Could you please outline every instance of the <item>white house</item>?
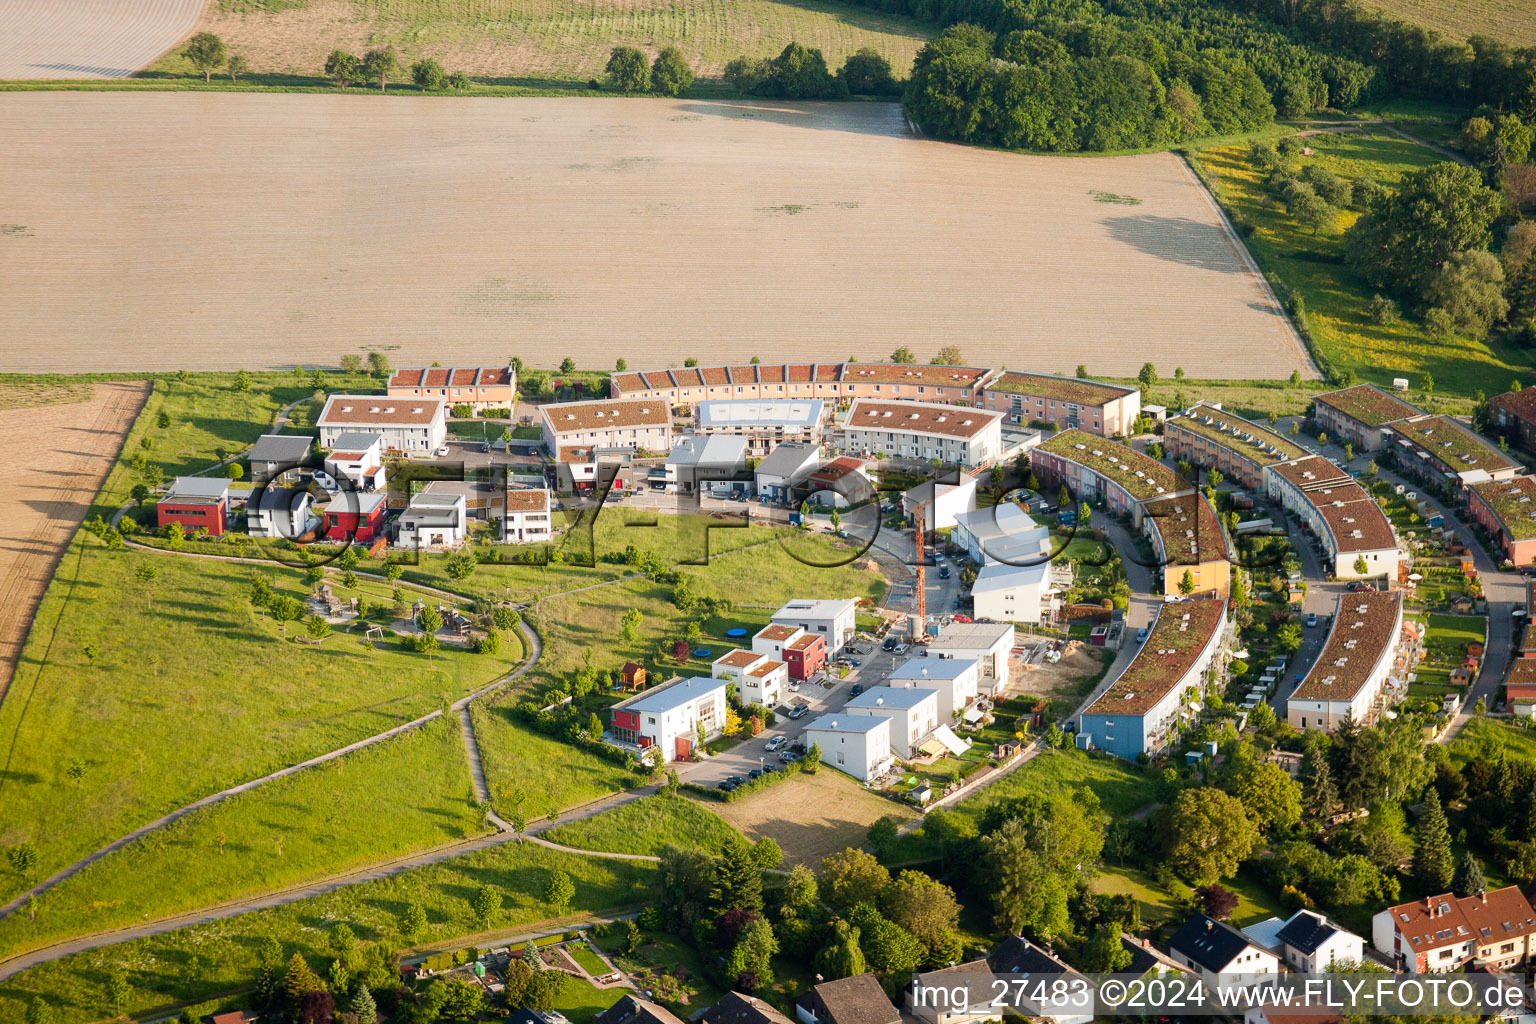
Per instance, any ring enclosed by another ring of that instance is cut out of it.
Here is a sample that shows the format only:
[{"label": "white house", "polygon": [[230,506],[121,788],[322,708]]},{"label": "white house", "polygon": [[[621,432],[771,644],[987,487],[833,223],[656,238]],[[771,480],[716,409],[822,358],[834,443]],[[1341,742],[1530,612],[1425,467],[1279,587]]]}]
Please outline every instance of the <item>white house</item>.
[{"label": "white house", "polygon": [[780,701],[788,683],[788,668],[784,662],[744,649],[737,649],[713,661],[711,674],[715,678],[729,680],[737,686],[740,699],[744,704],[772,707]]},{"label": "white house", "polygon": [[978,668],[977,686],[980,692],[992,696],[1007,693],[1011,680],[1011,654],[1015,641],[1015,630],[1011,625],[1004,623],[963,623],[953,622],[941,628],[940,633],[922,648],[923,655],[930,658],[969,660],[975,661]]},{"label": "white house", "polygon": [[1169,942],[1169,954],[1174,961],[1200,975],[1208,988],[1233,986],[1244,975],[1275,975],[1279,973],[1279,961],[1275,954],[1255,944],[1233,927],[1202,914],[1194,914],[1175,934]]},{"label": "white house", "polygon": [[1002,414],[977,409],[914,401],[886,401],[860,398],[855,400],[842,424],[847,446],[855,451],[882,452],[892,456],[927,460],[935,459],[965,467],[982,466],[999,458],[1002,450],[1001,427]]},{"label": "white house", "polygon": [[[1395,579],[1400,559],[1398,538],[1390,521],[1369,493],[1332,462],[1315,455],[1299,460],[1265,467],[1264,478],[1267,493],[1297,517],[1324,547],[1324,572],[1339,579],[1388,575]],[[1366,564],[1364,573],[1356,568],[1361,559]]]},{"label": "white house", "polygon": [[1052,543],[1049,528],[1039,525],[1018,505],[1010,503],[976,509],[956,516],[951,543],[962,548],[970,559],[980,565],[1002,562],[1017,566],[1049,562],[1052,554]]},{"label": "white house", "polygon": [[624,448],[657,452],[669,451],[672,441],[671,409],[665,403],[653,400],[621,401],[597,400],[543,405],[540,410],[542,420],[541,435],[544,443],[556,462],[584,461],[587,453],[596,448]]},{"label": "white house", "polygon": [[787,661],[785,649],[803,635],[804,631],[797,626],[777,623],[770,623],[752,637],[752,649],[754,653],[782,662]]},{"label": "white house", "polygon": [[977,509],[976,491],[978,482],[976,476],[958,475],[953,482],[928,481],[903,492],[902,509],[904,516],[910,518],[920,506],[924,506],[924,524],[926,529],[933,530],[951,529],[955,526],[957,516]]},{"label": "white house", "polygon": [[701,726],[705,743],[720,735],[727,719],[726,680],[705,677],[675,678],[614,705],[611,710],[611,726],[604,739],[617,746],[637,749],[644,755],[655,749],[664,761],[687,759],[696,753]]},{"label": "white house", "polygon": [[748,483],[746,471],[747,445],[740,437],[691,435],[677,440],[666,461],[663,472],[666,493],[705,493],[718,490],[746,490]]},{"label": "white house", "polygon": [[349,433],[380,434],[384,450],[426,454],[435,451],[446,442],[446,406],[442,398],[393,397],[358,395],[330,395],[316,422],[322,448],[336,449],[338,438]]},{"label": "white house", "polygon": [[1349,721],[1365,727],[1377,721],[1391,699],[1391,688],[1406,692],[1407,676],[1394,676],[1398,644],[1402,631],[1402,594],[1398,592],[1346,593],[1339,597],[1336,612],[1323,650],[1301,683],[1286,701],[1286,718],[1292,726],[1334,731]]},{"label": "white house", "polygon": [[397,543],[404,547],[424,549],[454,547],[463,542],[467,535],[467,502],[463,493],[447,493],[424,491],[412,496],[409,504],[399,517],[397,523]]},{"label": "white house", "polygon": [[891,724],[889,739],[892,753],[903,760],[914,757],[921,743],[938,727],[938,691],[934,689],[875,686],[846,701],[841,713],[847,715],[879,716],[889,719]]},{"label": "white house", "polygon": [[777,446],[771,453],[758,464],[754,473],[754,483],[757,494],[771,501],[782,502],[789,501],[794,488],[806,480],[818,467],[820,450],[817,444],[787,442]]},{"label": "white house", "polygon": [[1019,566],[994,561],[979,571],[970,591],[974,604],[972,615],[975,619],[1009,623],[1018,622],[1037,624],[1051,617],[1055,604],[1055,591],[1050,582],[1051,564],[1044,560],[1035,564]]},{"label": "white house", "polygon": [[1287,920],[1273,917],[1244,928],[1242,933],[1255,943],[1279,954],[1280,958],[1296,972],[1318,974],[1327,971],[1332,964],[1354,964],[1363,961],[1365,943],[1363,939],[1312,911],[1301,908]]},{"label": "white house", "polygon": [[940,723],[947,725],[972,704],[978,695],[979,667],[975,660],[955,658],[913,657],[893,670],[887,681],[891,687],[934,689],[938,691],[938,710]]},{"label": "white house", "polygon": [[703,401],[697,407],[696,431],[705,435],[725,435],[740,438],[754,456],[765,455],[777,445],[786,442],[801,442],[819,444],[825,402],[820,399],[747,399],[735,400]]},{"label": "white house", "polygon": [[544,543],[552,540],[551,494],[547,488],[509,488],[505,495],[505,514],[502,520],[502,542],[515,544]]},{"label": "white house", "polygon": [[885,772],[894,762],[891,747],[891,721],[885,717],[842,714],[828,714],[815,719],[804,729],[803,740],[808,746],[813,743],[820,746],[822,763],[836,768],[864,782],[868,782]]},{"label": "white house", "polygon": [[247,500],[247,532],[253,537],[297,540],[320,523],[320,518],[313,513],[311,496],[307,490],[268,485],[252,492]]},{"label": "white house", "polygon": [[770,617],[773,623],[797,626],[809,633],[825,636],[828,656],[833,656],[854,638],[856,631],[856,603],[853,599],[831,600],[791,599]]},{"label": "white house", "polygon": [[336,436],[334,446],[324,459],[324,471],[338,482],[345,479],[364,492],[379,490],[386,486],[386,475],[383,465],[383,435],[376,433],[349,431]]}]

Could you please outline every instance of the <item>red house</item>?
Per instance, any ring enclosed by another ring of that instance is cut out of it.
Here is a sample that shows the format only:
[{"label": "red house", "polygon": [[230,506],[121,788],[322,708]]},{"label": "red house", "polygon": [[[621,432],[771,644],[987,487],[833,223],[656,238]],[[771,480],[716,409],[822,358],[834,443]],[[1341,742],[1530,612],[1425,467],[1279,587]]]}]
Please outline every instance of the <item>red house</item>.
[{"label": "red house", "polygon": [[366,492],[346,492],[334,499],[324,511],[324,537],[331,540],[352,540],[363,543],[369,543],[382,532],[387,506],[388,493],[384,491]]},{"label": "red house", "polygon": [[784,656],[791,679],[804,680],[825,667],[827,660],[825,636],[819,634],[805,633],[784,647]]},{"label": "red house", "polygon": [[229,480],[221,478],[177,477],[168,492],[157,504],[157,524],[163,528],[172,523],[179,523],[187,534],[201,527],[212,536],[221,536],[224,530],[228,506]]}]

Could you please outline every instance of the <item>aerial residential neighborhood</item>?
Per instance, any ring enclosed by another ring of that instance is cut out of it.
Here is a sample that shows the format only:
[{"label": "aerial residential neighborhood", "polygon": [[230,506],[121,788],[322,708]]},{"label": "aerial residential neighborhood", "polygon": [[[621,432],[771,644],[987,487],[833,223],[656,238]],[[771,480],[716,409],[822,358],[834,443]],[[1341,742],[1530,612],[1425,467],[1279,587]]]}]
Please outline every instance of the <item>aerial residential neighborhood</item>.
[{"label": "aerial residential neighborhood", "polygon": [[0,0],[0,766],[0,1024],[1083,1024],[1214,1019],[1231,1024],[1514,1024],[1536,1018],[1536,11],[1531,0],[1180,0],[1179,4],[737,0],[621,6],[553,0]]}]

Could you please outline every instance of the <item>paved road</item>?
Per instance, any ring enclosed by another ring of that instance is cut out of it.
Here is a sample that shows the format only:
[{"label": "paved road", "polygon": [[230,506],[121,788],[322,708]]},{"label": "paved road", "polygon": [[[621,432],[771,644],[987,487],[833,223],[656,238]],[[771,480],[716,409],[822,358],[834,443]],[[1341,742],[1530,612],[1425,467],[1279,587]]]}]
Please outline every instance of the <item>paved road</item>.
[{"label": "paved road", "polygon": [[1076,730],[1081,731],[1081,714],[1122,675],[1140,649],[1135,637],[1138,630],[1151,625],[1162,602],[1155,597],[1157,575],[1153,568],[1141,564],[1134,556],[1138,549],[1129,528],[1106,516],[1096,518],[1094,525],[1102,531],[1106,542],[1121,552],[1127,580],[1132,592],[1130,602],[1125,612],[1121,646],[1104,678],[1073,712],[1068,721]]}]

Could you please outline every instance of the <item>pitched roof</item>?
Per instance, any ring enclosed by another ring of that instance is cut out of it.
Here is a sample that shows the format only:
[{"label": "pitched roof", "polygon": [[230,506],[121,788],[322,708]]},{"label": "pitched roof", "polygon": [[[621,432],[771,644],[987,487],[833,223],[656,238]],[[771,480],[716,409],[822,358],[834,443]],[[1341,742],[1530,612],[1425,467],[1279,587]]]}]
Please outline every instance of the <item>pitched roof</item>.
[{"label": "pitched roof", "polygon": [[701,1017],[703,1024],[792,1024],[791,1020],[769,1004],[755,997],[732,991],[723,996],[718,1002],[704,1011]]},{"label": "pitched roof", "polygon": [[791,442],[780,444],[757,465],[756,472],[761,475],[774,476],[788,476],[804,467],[815,459],[819,450],[817,446],[806,442]]},{"label": "pitched roof", "polygon": [[500,385],[504,386],[512,384],[512,370],[508,367],[448,368],[437,367],[405,368],[396,370],[389,380],[388,387],[414,387],[475,386],[484,387]]},{"label": "pitched roof", "polygon": [[1420,410],[1370,384],[1359,384],[1354,386],[1315,396],[1316,402],[1330,407],[1351,418],[1369,427],[1378,427],[1392,421],[1419,414]]},{"label": "pitched roof", "polygon": [[1137,393],[1137,389],[1115,385],[1088,379],[1008,371],[986,385],[984,390],[1024,394],[1089,406],[1101,406],[1115,400]]},{"label": "pitched roof", "polygon": [[1291,695],[1292,700],[1349,702],[1353,700],[1382,659],[1394,646],[1397,640],[1402,601],[1401,592],[1345,593],[1338,598],[1336,614],[1323,649],[1304,679]]},{"label": "pitched roof", "polygon": [[993,972],[997,974],[1025,973],[1030,974],[1065,974],[1077,973],[1063,961],[1041,947],[1018,935],[1008,935],[987,959]]},{"label": "pitched roof", "polygon": [[604,399],[589,401],[552,404],[542,407],[542,415],[554,431],[563,432],[666,425],[670,423],[671,413],[666,403],[659,400],[626,400]]},{"label": "pitched roof", "polygon": [[1132,955],[1129,965],[1120,973],[1134,974],[1139,976],[1153,970],[1188,972],[1187,968],[1173,960],[1146,940],[1138,939],[1126,933],[1121,933],[1121,947]]},{"label": "pitched roof", "polygon": [[890,401],[861,398],[855,400],[845,419],[845,428],[849,430],[875,430],[891,432],[912,433],[966,440],[973,438],[1001,420],[1004,414],[978,409],[911,401]]},{"label": "pitched roof", "polygon": [[259,437],[249,453],[248,457],[251,462],[299,463],[307,457],[314,438],[304,435],[263,434]]},{"label": "pitched roof", "polygon": [[[830,1024],[896,1024],[901,1015],[887,997],[873,974],[866,973],[848,978],[819,983],[813,987],[812,993],[825,1011]],[[610,1022],[595,1022],[595,1024],[610,1024]],[[882,724],[885,719],[874,719]]]},{"label": "pitched roof", "polygon": [[1170,949],[1179,952],[1206,970],[1217,973],[1224,971],[1236,957],[1251,945],[1248,939],[1233,927],[1202,914],[1196,914],[1184,923],[1169,942]]},{"label": "pitched roof", "polygon": [[1148,636],[1120,676],[1084,713],[1098,715],[1143,714],[1155,706],[1192,670],[1200,655],[1218,634],[1225,621],[1225,602],[1218,600],[1196,600],[1160,605]]},{"label": "pitched roof", "polygon": [[1298,911],[1279,930],[1276,935],[1277,940],[1281,943],[1309,955],[1314,953],[1339,931],[1322,916],[1303,909]]},{"label": "pitched roof", "polygon": [[669,1010],[631,995],[624,995],[608,1008],[594,1018],[591,1024],[684,1024],[681,1020]]},{"label": "pitched roof", "polygon": [[1495,396],[1489,400],[1491,406],[1502,409],[1519,419],[1527,421],[1536,421],[1536,388],[1509,392]]},{"label": "pitched roof", "polygon": [[428,425],[444,415],[444,401],[439,397],[392,397],[372,395],[330,395],[316,422],[317,426]]}]

